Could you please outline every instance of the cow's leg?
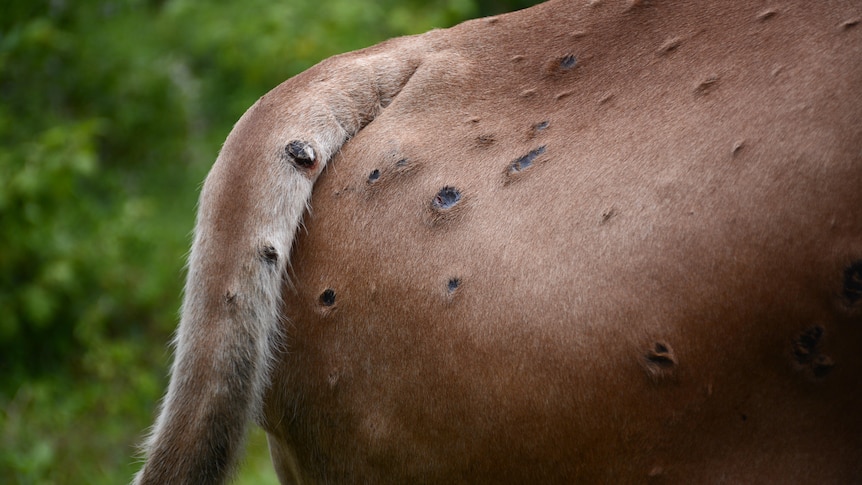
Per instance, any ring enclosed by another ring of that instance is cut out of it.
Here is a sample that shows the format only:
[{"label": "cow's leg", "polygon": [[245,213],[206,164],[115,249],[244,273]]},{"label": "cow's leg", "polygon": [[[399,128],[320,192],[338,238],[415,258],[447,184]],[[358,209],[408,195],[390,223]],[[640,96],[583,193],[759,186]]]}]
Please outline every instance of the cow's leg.
[{"label": "cow's leg", "polygon": [[364,51],[333,58],[288,81],[259,100],[234,127],[203,187],[179,328],[175,339],[176,353],[170,384],[158,419],[148,443],[146,463],[136,478],[138,484],[189,483],[223,483],[236,460],[248,421],[260,417],[261,395],[268,382],[269,350],[279,338],[278,321],[279,297],[295,234],[309,200],[313,184],[332,155],[395,97],[420,64],[421,49],[428,51],[427,37],[402,38]]}]

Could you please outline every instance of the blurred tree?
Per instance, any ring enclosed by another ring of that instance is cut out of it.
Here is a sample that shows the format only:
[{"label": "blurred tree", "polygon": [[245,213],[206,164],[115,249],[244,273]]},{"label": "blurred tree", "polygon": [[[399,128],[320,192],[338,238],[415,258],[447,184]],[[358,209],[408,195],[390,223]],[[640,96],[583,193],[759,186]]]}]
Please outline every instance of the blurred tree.
[{"label": "blurred tree", "polygon": [[[120,268],[131,268],[124,259],[129,256],[117,243],[145,245],[146,235],[135,231],[136,218],[144,217],[145,200],[123,190],[137,187],[122,182],[138,168],[162,153],[182,147],[182,127],[177,100],[157,73],[139,80],[138,96],[144,98],[140,109],[119,110],[115,101],[133,87],[123,81],[129,56],[103,55],[92,37],[83,35],[77,12],[47,4],[34,12],[39,2],[12,2],[10,6],[27,3],[30,9],[12,8],[32,15],[6,26],[0,47],[0,90],[3,102],[0,111],[0,168],[2,175],[0,210],[4,215],[0,235],[0,277],[5,290],[0,298],[0,362],[6,369],[4,388],[22,378],[54,369],[69,353],[81,351],[83,340],[94,335],[128,328],[127,322],[141,314],[133,312],[135,303],[146,303],[125,293],[138,293],[144,273],[120,274]],[[144,140],[132,142],[128,136],[135,131],[157,142],[156,150]],[[124,166],[125,173],[110,173],[111,165]],[[162,122],[155,122],[156,114],[167,114]]]}]

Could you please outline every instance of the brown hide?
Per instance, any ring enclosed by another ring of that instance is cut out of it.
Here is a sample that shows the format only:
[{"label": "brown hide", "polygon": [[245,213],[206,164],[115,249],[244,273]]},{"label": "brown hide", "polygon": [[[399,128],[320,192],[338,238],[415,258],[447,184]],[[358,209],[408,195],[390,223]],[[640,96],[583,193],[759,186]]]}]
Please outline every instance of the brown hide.
[{"label": "brown hide", "polygon": [[264,400],[265,422],[280,477],[287,482],[449,483],[641,483],[848,483],[862,481],[862,140],[862,6],[859,2],[605,1],[553,1],[522,12],[470,22],[418,38],[435,46],[391,104],[342,148],[319,179],[292,254],[291,287],[284,290],[283,321],[286,336]]}]

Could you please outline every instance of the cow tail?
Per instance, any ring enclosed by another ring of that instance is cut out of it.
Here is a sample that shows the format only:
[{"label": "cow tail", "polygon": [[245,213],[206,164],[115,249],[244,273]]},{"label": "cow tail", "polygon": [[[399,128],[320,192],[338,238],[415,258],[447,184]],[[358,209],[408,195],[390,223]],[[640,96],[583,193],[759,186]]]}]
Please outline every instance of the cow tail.
[{"label": "cow tail", "polygon": [[175,339],[175,353],[169,387],[145,448],[145,464],[134,480],[136,484],[223,483],[229,479],[238,460],[249,421],[262,419],[262,396],[268,384],[273,348],[280,338],[279,306],[291,248],[315,182],[326,164],[342,145],[375,117],[394,99],[419,66],[420,38],[413,36],[328,60],[273,89],[246,112],[229,135],[202,189],[179,326]]}]

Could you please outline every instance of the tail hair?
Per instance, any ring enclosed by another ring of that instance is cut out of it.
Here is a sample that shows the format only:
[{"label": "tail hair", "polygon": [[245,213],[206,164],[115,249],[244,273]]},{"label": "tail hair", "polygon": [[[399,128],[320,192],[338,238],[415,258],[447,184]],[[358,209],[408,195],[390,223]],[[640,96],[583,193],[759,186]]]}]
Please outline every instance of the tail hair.
[{"label": "tail hair", "polygon": [[425,46],[422,37],[408,37],[330,59],[289,80],[261,98],[240,119],[228,137],[202,189],[179,326],[175,339],[175,355],[168,389],[155,424],[145,446],[145,464],[135,478],[135,484],[225,483],[230,477],[241,450],[248,423],[260,417],[263,392],[268,385],[273,343],[278,341],[282,285],[296,233],[311,198],[312,186],[332,156],[396,97],[420,65]]}]

